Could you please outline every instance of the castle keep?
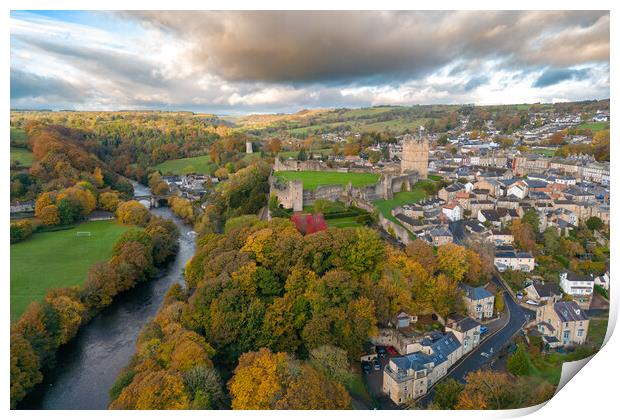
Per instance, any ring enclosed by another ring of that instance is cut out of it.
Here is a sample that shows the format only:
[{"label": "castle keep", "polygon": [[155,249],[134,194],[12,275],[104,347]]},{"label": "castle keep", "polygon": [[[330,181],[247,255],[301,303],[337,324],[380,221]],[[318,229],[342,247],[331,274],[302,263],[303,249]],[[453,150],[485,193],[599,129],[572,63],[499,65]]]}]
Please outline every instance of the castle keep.
[{"label": "castle keep", "polygon": [[405,135],[403,139],[403,150],[401,164],[401,171],[404,173],[411,171],[417,171],[421,179],[426,179],[428,174],[428,165],[429,143],[427,138],[422,135],[422,130],[420,130],[420,134],[417,138],[410,134]]}]

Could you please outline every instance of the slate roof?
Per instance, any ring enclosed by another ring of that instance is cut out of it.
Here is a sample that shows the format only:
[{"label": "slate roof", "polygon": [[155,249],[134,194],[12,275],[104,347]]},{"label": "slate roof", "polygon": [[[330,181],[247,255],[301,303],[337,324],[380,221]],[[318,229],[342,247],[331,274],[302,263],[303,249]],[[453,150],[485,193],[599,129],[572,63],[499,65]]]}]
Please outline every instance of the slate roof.
[{"label": "slate roof", "polygon": [[412,369],[415,371],[419,371],[426,368],[425,365],[432,362],[431,358],[427,355],[421,352],[417,352],[402,356],[396,357],[390,359],[398,368],[400,370],[406,371]]},{"label": "slate roof", "polygon": [[469,299],[474,300],[480,300],[488,298],[494,295],[484,288],[479,286],[477,287],[473,287],[463,283],[458,285],[464,290],[465,294]]},{"label": "slate roof", "polygon": [[584,310],[580,308],[576,302],[572,301],[562,301],[554,304],[554,309],[558,316],[561,322],[582,321],[588,320]]},{"label": "slate roof", "polygon": [[561,292],[557,284],[548,282],[544,283],[538,282],[533,282],[533,286],[540,297],[549,297],[559,295],[561,295]]}]

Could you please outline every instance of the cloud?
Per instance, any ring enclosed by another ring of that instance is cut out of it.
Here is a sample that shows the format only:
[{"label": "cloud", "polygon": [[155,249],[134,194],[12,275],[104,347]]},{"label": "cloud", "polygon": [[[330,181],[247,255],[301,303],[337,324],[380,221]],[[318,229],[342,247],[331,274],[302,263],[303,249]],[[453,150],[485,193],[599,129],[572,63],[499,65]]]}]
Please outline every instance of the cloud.
[{"label": "cloud", "polygon": [[78,86],[57,78],[42,76],[36,74],[14,69],[10,70],[10,94],[11,100],[28,99],[34,98],[45,99],[51,101],[62,101],[81,102],[84,100],[86,92]]},{"label": "cloud", "polygon": [[533,87],[542,88],[554,85],[564,81],[571,80],[583,80],[589,76],[589,69],[546,69],[540,76],[533,85]]},{"label": "cloud", "polygon": [[64,21],[61,16],[44,16],[23,12],[11,13],[11,106],[43,105],[52,108],[111,109],[182,109],[213,112],[293,112],[301,108],[356,107],[382,104],[542,102],[564,97],[573,100],[609,97],[609,12],[518,11],[432,12],[216,12],[153,11],[149,12],[91,12],[83,19]]},{"label": "cloud", "polygon": [[[357,79],[382,75],[389,79],[398,78],[404,79],[425,75],[457,60],[504,59],[507,65],[547,65],[609,60],[609,14],[605,12],[565,12],[561,11],[535,12],[495,11],[447,12],[354,12],[332,11],[299,12],[295,11],[277,12],[264,11],[242,12],[175,12],[147,11],[124,13],[146,25],[175,33],[192,45],[187,55],[193,64],[226,80],[239,81],[291,82],[342,81],[350,82]],[[568,48],[573,50],[567,54],[559,54]]]}]

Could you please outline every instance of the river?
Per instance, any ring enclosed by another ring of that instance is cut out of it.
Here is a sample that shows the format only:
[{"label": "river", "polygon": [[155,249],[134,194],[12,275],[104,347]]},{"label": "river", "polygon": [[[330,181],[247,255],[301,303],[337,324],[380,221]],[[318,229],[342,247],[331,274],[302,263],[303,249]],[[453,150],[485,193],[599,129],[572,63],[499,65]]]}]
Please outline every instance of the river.
[{"label": "river", "polygon": [[[180,247],[177,256],[158,277],[116,297],[112,304],[92,319],[90,323],[82,327],[74,339],[59,350],[56,366],[45,374],[45,380],[19,405],[19,409],[106,409],[109,403],[108,393],[121,369],[128,364],[135,350],[135,344],[139,333],[148,320],[154,317],[161,305],[166,292],[172,284],[183,281],[182,272],[185,265],[195,252],[195,241],[187,234],[192,230],[168,209],[163,207],[150,210],[155,215],[173,220],[180,231]],[[134,184],[135,195],[147,195],[151,192],[145,186]]]}]

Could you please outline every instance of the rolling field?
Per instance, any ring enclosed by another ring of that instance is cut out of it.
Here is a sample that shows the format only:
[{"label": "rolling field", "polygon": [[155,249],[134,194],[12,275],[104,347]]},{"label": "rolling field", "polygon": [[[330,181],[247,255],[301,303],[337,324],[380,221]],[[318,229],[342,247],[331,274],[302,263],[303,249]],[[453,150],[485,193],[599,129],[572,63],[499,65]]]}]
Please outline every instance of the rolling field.
[{"label": "rolling field", "polygon": [[305,189],[315,189],[319,186],[330,185],[346,185],[350,182],[353,187],[358,187],[375,184],[379,178],[379,174],[365,173],[350,173],[332,172],[298,171],[279,171],[274,174],[285,181],[292,180],[302,180]]},{"label": "rolling field", "polygon": [[14,142],[26,145],[28,142],[28,138],[26,132],[22,129],[14,127],[10,127],[10,140]]},{"label": "rolling field", "polygon": [[581,124],[576,128],[583,129],[588,129],[593,133],[604,130],[604,129],[608,129],[610,125],[609,122],[592,122],[588,123],[585,123]]},{"label": "rolling field", "polygon": [[156,169],[160,171],[163,175],[170,173],[177,175],[182,175],[194,172],[202,174],[211,174],[215,169],[216,165],[212,164],[208,155],[194,157],[170,160],[164,162],[154,167]]},{"label": "rolling field", "polygon": [[15,147],[10,147],[10,156],[11,164],[16,161],[18,161],[22,167],[30,167],[34,161],[34,157],[32,153],[28,149]]},{"label": "rolling field", "polygon": [[[106,260],[111,257],[112,247],[119,236],[129,228],[112,221],[96,221],[83,223],[73,229],[51,232],[35,233],[32,237],[10,246],[10,283],[11,321],[17,319],[26,308],[30,302],[43,298],[50,288],[74,286],[82,284],[86,277],[88,270],[93,263]],[[76,237],[76,232],[92,232],[90,237],[84,236]]]},{"label": "rolling field", "polygon": [[357,217],[358,216],[354,216],[352,217],[346,217],[334,219],[330,219],[326,220],[328,227],[336,227],[340,228],[351,227],[358,227],[362,226],[361,224],[356,221]]}]

